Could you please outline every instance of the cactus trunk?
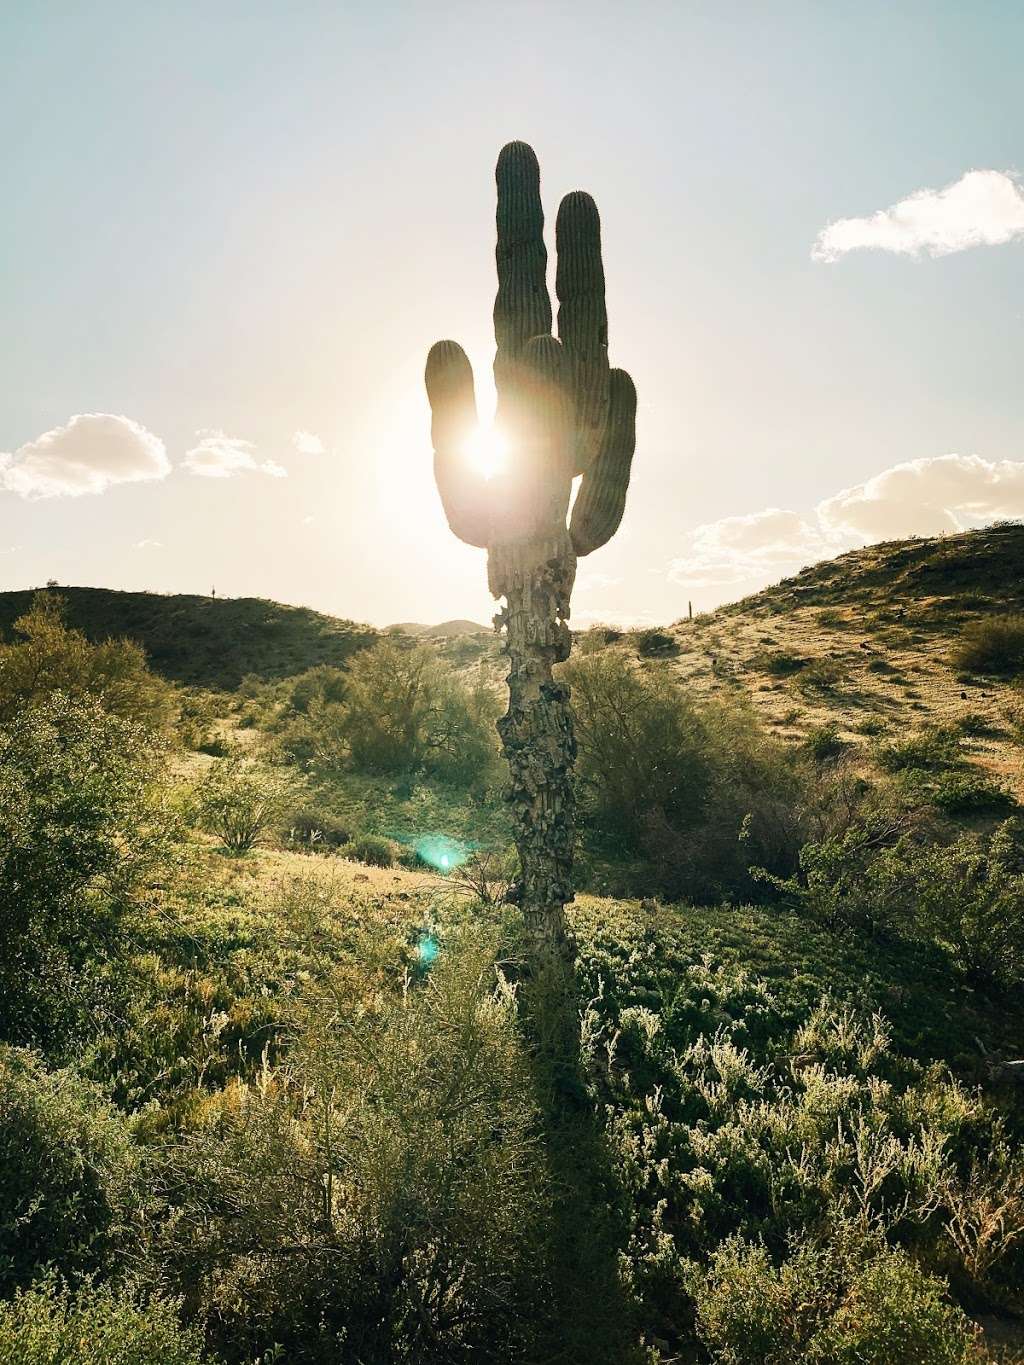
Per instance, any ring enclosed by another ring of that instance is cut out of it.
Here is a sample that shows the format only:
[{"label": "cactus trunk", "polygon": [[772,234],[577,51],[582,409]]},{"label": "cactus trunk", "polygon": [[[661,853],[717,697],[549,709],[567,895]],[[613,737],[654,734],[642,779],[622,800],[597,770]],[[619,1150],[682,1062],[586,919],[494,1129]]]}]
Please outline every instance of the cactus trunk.
[{"label": "cactus trunk", "polygon": [[568,657],[571,638],[566,621],[576,559],[565,537],[503,547],[492,554],[492,589],[499,589],[507,604],[497,620],[505,627],[505,651],[509,660],[509,705],[498,725],[509,767],[510,781],[506,791],[521,868],[516,894],[535,956],[568,952],[564,907],[571,900],[575,805],[572,772],[576,749],[567,687],[554,679],[552,666]]}]

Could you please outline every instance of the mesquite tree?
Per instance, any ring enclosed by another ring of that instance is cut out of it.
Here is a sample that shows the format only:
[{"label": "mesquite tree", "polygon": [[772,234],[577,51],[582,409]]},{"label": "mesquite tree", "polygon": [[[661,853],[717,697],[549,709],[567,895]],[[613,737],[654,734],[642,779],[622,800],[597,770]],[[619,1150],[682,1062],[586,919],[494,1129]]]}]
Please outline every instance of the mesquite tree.
[{"label": "mesquite tree", "polygon": [[[494,307],[496,418],[508,452],[506,466],[489,478],[473,468],[467,450],[478,424],[472,370],[463,349],[451,340],[436,342],[428,356],[425,379],[431,405],[435,476],[450,528],[463,542],[488,549],[488,580],[492,594],[507,601],[495,624],[504,627],[510,665],[508,710],[498,725],[512,776],[508,792],[521,868],[516,894],[536,949],[560,949],[565,943],[564,905],[572,899],[573,801],[572,771],[575,749],[567,688],[553,679],[552,666],[568,657],[571,645],[568,622],[577,558],[605,545],[618,527],[623,512],[635,442],[636,392],[628,373],[608,366],[606,313],[599,216],[593,198],[579,190],[562,199],[556,221],[558,338],[552,337],[538,160],[530,146],[514,141],[502,149],[497,164],[497,295]],[[583,477],[567,526],[573,477]]]}]

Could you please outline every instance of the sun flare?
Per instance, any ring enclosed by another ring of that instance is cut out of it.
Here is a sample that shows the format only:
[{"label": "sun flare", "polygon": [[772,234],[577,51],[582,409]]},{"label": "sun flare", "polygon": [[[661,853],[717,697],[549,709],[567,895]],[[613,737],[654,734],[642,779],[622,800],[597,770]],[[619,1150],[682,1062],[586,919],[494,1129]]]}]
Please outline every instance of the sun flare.
[{"label": "sun flare", "polygon": [[489,480],[503,470],[507,456],[507,444],[502,434],[492,426],[480,426],[465,440],[464,451],[467,461],[472,468]]}]

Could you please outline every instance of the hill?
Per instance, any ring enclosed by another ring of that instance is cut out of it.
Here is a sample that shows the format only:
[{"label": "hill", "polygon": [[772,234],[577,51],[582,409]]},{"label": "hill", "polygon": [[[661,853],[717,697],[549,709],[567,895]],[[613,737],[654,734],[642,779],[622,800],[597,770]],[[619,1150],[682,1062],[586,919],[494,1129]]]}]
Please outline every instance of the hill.
[{"label": "hill", "polygon": [[390,632],[401,632],[422,639],[444,639],[468,635],[491,634],[491,628],[469,620],[456,619],[433,625],[427,625],[419,623],[396,623],[386,628]]},{"label": "hill", "polygon": [[[67,621],[94,642],[113,637],[133,639],[143,647],[154,670],[175,683],[234,690],[247,674],[268,680],[291,676],[317,664],[343,665],[352,653],[380,638],[376,629],[299,607],[254,598],[216,599],[195,595],[128,592],[97,588],[61,586],[58,591],[67,602]],[[10,639],[13,622],[29,608],[34,592],[27,590],[0,593],[0,636]]]},{"label": "hill", "polygon": [[665,656],[687,688],[708,692],[747,691],[757,712],[775,733],[797,741],[819,726],[835,725],[844,738],[898,734],[930,724],[959,726],[969,735],[970,759],[1021,790],[1020,738],[1024,721],[1024,697],[1017,679],[962,672],[950,658],[964,627],[987,617],[1024,611],[1024,525],[1003,525],[946,537],[893,541],[856,550],[809,568],[753,596],[657,632],[631,632],[615,645]]}]

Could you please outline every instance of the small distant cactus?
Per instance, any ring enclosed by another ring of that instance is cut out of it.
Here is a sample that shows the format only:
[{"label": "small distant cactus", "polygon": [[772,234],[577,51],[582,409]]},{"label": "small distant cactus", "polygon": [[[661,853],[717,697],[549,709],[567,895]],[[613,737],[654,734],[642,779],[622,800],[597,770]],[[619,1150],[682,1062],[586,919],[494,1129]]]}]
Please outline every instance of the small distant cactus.
[{"label": "small distant cactus", "polygon": [[[522,872],[515,891],[531,935],[543,947],[565,945],[564,906],[572,898],[573,796],[571,773],[575,752],[567,688],[553,680],[552,665],[567,658],[572,644],[568,621],[577,558],[607,543],[621,522],[635,443],[636,392],[627,372],[609,368],[599,214],[591,196],[578,190],[562,199],[556,220],[558,340],[551,335],[552,313],[547,287],[539,166],[532,148],[514,141],[502,149],[497,164],[497,295],[494,307],[497,423],[509,447],[507,466],[490,479],[472,468],[466,449],[478,424],[472,370],[462,347],[449,339],[435,343],[428,356],[425,378],[432,411],[435,476],[449,525],[460,540],[488,550],[488,579],[492,594],[507,601],[495,624],[505,627],[509,659],[509,709],[498,726],[512,774],[509,793]],[[583,477],[567,526],[573,477]]]}]

